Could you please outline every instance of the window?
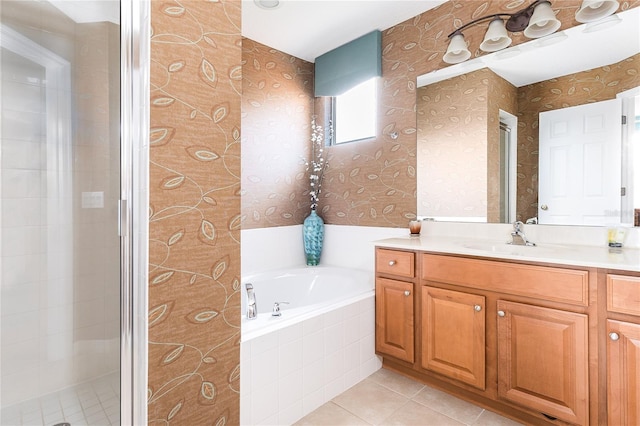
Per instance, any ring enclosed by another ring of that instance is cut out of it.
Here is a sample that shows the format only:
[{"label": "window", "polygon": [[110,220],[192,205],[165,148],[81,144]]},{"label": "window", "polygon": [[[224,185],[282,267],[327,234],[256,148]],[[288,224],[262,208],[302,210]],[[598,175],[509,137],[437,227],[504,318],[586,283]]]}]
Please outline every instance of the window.
[{"label": "window", "polygon": [[341,95],[334,97],[333,107],[334,139],[333,143],[338,144],[370,138],[376,137],[377,93],[377,78],[373,78],[347,91]]}]

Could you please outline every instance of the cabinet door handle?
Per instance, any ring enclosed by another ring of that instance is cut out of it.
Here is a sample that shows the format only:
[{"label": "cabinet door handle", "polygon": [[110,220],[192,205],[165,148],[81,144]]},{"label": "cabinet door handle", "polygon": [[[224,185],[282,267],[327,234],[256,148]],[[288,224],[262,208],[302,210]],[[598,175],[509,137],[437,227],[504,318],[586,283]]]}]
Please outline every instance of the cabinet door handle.
[{"label": "cabinet door handle", "polygon": [[409,295],[410,297],[411,292],[409,290],[405,290],[404,293],[404,295],[408,297]]},{"label": "cabinet door handle", "polygon": [[501,310],[497,311],[497,313],[499,317],[503,317],[505,316],[505,312]]},{"label": "cabinet door handle", "polygon": [[394,260],[392,260],[388,262],[389,266],[394,266],[396,263],[396,261]]},{"label": "cabinet door handle", "polygon": [[476,305],[475,304],[474,309],[476,312],[480,312],[482,310],[482,306],[480,305]]},{"label": "cabinet door handle", "polygon": [[613,332],[612,332],[608,334],[610,335],[609,336],[612,341],[615,341],[619,340],[619,335],[617,333]]}]

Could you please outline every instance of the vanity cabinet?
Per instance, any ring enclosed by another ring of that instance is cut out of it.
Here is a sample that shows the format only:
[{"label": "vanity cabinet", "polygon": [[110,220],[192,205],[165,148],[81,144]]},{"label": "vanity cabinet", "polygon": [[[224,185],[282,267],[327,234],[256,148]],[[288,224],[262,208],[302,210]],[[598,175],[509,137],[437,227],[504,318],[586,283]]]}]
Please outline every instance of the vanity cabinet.
[{"label": "vanity cabinet", "polygon": [[471,385],[480,389],[485,389],[485,298],[478,295],[426,286],[422,286],[421,290],[422,294],[422,334],[421,367]]},{"label": "vanity cabinet", "polygon": [[[607,412],[609,425],[636,425],[640,423],[640,277],[636,277],[613,274],[608,274],[606,279],[607,285],[607,306],[608,318],[606,322],[607,383]],[[611,318],[625,318],[624,321]]]},{"label": "vanity cabinet", "polygon": [[[376,349],[386,367],[413,377],[435,387],[528,424],[572,424],[583,425],[604,423],[606,410],[602,408],[604,381],[598,366],[598,289],[600,276],[595,268],[565,267],[416,251],[376,248]],[[638,384],[629,384],[629,399],[638,398],[632,393]]]},{"label": "vanity cabinet", "polygon": [[589,415],[588,328],[588,315],[500,300],[497,303],[498,381],[498,394],[500,398],[525,406],[551,417],[577,424],[587,424]]},{"label": "vanity cabinet", "polygon": [[376,350],[379,354],[388,355],[403,361],[414,363],[414,285],[413,280],[415,276],[415,254],[410,252],[380,249],[376,253],[376,300],[375,304],[376,312],[375,337]]}]

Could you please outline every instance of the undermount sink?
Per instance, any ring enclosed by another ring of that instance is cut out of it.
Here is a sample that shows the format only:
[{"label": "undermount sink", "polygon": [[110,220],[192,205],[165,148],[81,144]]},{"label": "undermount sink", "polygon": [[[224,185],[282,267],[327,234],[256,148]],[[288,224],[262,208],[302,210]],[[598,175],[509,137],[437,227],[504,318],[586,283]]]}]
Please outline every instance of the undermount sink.
[{"label": "undermount sink", "polygon": [[502,254],[521,255],[551,253],[561,249],[561,246],[552,246],[548,245],[540,246],[536,246],[516,245],[497,242],[467,241],[459,243],[463,247],[469,249],[487,252]]},{"label": "undermount sink", "polygon": [[512,245],[505,243],[487,243],[481,242],[467,243],[469,242],[460,244],[464,247],[469,249],[485,251],[501,253],[511,253],[519,249],[529,249],[536,248],[532,246]]}]

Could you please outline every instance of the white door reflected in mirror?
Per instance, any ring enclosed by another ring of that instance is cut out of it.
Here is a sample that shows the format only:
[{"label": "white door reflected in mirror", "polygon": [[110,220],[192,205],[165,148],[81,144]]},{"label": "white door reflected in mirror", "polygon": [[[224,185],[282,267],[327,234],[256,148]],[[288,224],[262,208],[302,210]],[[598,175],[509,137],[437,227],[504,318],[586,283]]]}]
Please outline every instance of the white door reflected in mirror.
[{"label": "white door reflected in mirror", "polygon": [[603,226],[621,223],[621,188],[622,104],[620,98],[600,102],[544,112],[539,115],[539,201],[538,218],[540,224],[580,225]]}]

